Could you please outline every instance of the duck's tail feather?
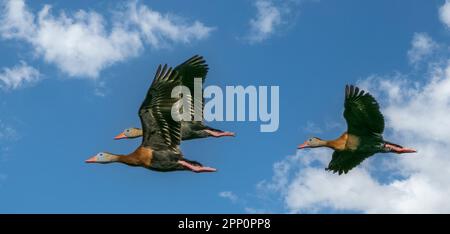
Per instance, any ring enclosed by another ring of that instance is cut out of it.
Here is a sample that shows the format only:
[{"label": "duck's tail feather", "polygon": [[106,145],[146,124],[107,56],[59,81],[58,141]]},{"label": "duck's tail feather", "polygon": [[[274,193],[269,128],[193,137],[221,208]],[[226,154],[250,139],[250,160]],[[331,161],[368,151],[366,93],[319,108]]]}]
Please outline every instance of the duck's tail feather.
[{"label": "duck's tail feather", "polygon": [[222,133],[225,131],[218,129],[217,129],[207,126],[206,129],[212,131]]}]

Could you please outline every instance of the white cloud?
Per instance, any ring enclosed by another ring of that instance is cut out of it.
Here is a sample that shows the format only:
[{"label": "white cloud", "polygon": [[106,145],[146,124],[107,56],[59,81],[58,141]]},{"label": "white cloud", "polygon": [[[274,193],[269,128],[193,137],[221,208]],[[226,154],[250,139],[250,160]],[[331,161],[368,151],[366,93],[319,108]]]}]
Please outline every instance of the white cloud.
[{"label": "white cloud", "polygon": [[450,27],[450,1],[448,0],[446,0],[445,4],[440,7],[439,12],[440,20],[448,27]]},{"label": "white cloud", "polygon": [[250,33],[248,37],[248,40],[253,43],[256,42],[260,42],[266,39],[274,33],[278,26],[282,24],[282,13],[283,9],[279,6],[275,5],[274,1],[270,0],[258,0],[254,2],[257,12],[256,17],[250,20]]},{"label": "white cloud", "polygon": [[299,13],[300,5],[306,2],[319,2],[316,0],[254,0],[253,5],[257,14],[248,21],[249,29],[247,35],[243,38],[251,44],[263,42],[273,36],[281,34],[288,28],[294,25],[297,17]]},{"label": "white cloud", "polygon": [[25,2],[21,0],[15,1],[2,1],[1,4],[2,9],[0,30],[3,37],[10,39],[11,38],[22,38],[31,36],[36,30],[34,23],[34,15],[32,14],[26,9]]},{"label": "white cloud", "polygon": [[184,23],[186,20],[174,15],[170,15],[168,14],[164,15],[151,9],[146,6],[138,5],[136,1],[132,1],[129,5],[125,18],[128,18],[128,24],[137,25],[145,41],[156,48],[167,45],[167,41],[183,43],[189,43],[195,40],[199,40],[207,38],[214,28],[205,26],[202,22],[196,21],[191,24]]},{"label": "white cloud", "polygon": [[12,68],[3,68],[0,74],[0,87],[5,90],[10,90],[17,89],[25,85],[29,85],[35,83],[40,80],[41,76],[40,72],[36,69],[27,65],[26,63],[22,61],[21,64],[16,66]]},{"label": "white cloud", "polygon": [[350,172],[346,175],[338,176],[324,170],[331,158],[332,150],[321,150],[299,151],[296,156],[289,157],[274,165],[274,177],[269,181],[259,183],[259,188],[281,195],[288,212],[320,212],[324,210],[361,212],[366,213],[450,213],[450,204],[446,201],[450,195],[450,147],[448,143],[450,136],[450,119],[448,115],[450,111],[450,59],[447,64],[431,66],[426,79],[419,82],[413,82],[407,75],[395,74],[391,76],[372,76],[362,81],[359,86],[369,91],[378,98],[385,116],[387,129],[385,133],[385,139],[418,149],[418,154],[399,155],[389,154],[382,157],[378,154]]},{"label": "white cloud", "polygon": [[105,28],[106,26],[103,17],[95,12],[88,12],[81,10],[77,11],[74,15],[70,16],[63,12],[56,16],[52,14],[50,5],[45,5],[41,11],[35,16],[26,6],[23,0],[4,2],[5,10],[2,15],[2,24],[9,25],[1,28],[2,36],[8,39],[18,39],[23,40],[31,44],[37,54],[43,57],[46,62],[53,63],[61,70],[71,76],[83,76],[96,78],[102,69],[114,63],[136,55],[142,47],[140,39],[137,33],[126,31],[123,29],[115,27],[108,33]]},{"label": "white cloud", "polygon": [[233,192],[229,191],[223,191],[219,193],[219,196],[226,199],[230,200],[232,202],[236,202],[238,201],[238,197]]},{"label": "white cloud", "polygon": [[71,15],[63,11],[58,14],[52,14],[50,5],[45,5],[36,15],[29,10],[23,0],[15,0],[13,1],[4,1],[2,14],[0,31],[2,36],[7,39],[16,39],[28,42],[39,56],[43,57],[46,62],[54,64],[62,71],[72,77],[80,77],[97,78],[103,69],[117,63],[136,56],[143,50],[146,41],[152,48],[158,48],[162,41],[166,41],[174,43],[188,43],[192,41],[206,38],[212,29],[197,21],[192,24],[182,24],[178,21],[176,16],[162,15],[135,1],[131,2],[124,11],[129,12],[118,17],[112,17],[110,27],[102,15],[94,11],[79,10]]},{"label": "white cloud", "polygon": [[420,62],[428,56],[432,54],[434,50],[438,48],[438,44],[432,40],[432,38],[425,33],[415,33],[413,39],[411,43],[411,48],[407,53],[409,61],[412,64],[416,64]]}]

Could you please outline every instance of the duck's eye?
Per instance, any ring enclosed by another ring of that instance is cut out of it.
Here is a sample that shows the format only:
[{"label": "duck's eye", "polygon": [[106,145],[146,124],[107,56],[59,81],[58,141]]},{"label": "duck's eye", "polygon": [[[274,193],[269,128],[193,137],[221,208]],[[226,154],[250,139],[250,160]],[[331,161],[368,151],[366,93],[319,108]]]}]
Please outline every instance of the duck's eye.
[{"label": "duck's eye", "polygon": [[99,156],[103,156],[103,153],[100,153]]},{"label": "duck's eye", "polygon": [[127,128],[126,132],[130,132],[129,128],[128,130]]}]

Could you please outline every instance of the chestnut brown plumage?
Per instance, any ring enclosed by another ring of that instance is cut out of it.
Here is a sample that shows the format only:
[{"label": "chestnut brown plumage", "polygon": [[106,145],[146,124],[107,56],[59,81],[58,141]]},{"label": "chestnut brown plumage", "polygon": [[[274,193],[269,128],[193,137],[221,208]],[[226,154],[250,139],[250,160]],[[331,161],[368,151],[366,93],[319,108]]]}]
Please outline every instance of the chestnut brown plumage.
[{"label": "chestnut brown plumage", "polygon": [[128,155],[118,155],[102,152],[87,160],[88,163],[110,163],[117,162],[126,164],[130,166],[138,166],[157,171],[165,171],[188,170],[196,172],[214,172],[215,168],[204,167],[199,163],[184,158],[179,148],[181,137],[181,123],[173,119],[171,114],[172,108],[181,108],[174,106],[179,104],[180,97],[172,98],[172,90],[181,84],[181,78],[178,73],[165,65],[163,67],[160,65],[157,70],[155,77],[139,110],[139,115],[143,133],[142,143],[134,152]]},{"label": "chestnut brown plumage", "polygon": [[298,147],[301,149],[306,148],[326,147],[334,149],[331,161],[326,169],[338,174],[346,173],[358,165],[367,158],[377,153],[386,153],[391,152],[400,154],[405,153],[412,153],[416,150],[403,147],[399,145],[388,142],[384,140],[382,135],[384,130],[384,118],[379,109],[379,105],[372,95],[356,87],[347,85],[345,91],[345,104],[344,117],[347,123],[347,132],[343,133],[340,137],[334,140],[328,141],[315,137],[311,138]]}]

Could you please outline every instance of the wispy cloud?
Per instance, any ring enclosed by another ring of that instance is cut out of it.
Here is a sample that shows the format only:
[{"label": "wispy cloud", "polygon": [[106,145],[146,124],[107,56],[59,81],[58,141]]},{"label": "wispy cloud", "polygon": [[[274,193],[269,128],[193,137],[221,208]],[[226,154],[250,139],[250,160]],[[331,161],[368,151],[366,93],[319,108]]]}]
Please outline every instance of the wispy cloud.
[{"label": "wispy cloud", "polygon": [[306,125],[303,129],[305,132],[315,134],[322,133],[323,131],[323,129],[319,127],[316,123],[309,121],[306,124]]},{"label": "wispy cloud", "polygon": [[0,88],[7,90],[12,90],[17,89],[26,85],[30,85],[35,83],[39,81],[42,77],[39,71],[33,67],[29,66],[24,62],[22,61],[20,64],[11,68],[3,68],[0,74]]},{"label": "wispy cloud", "polygon": [[197,21],[190,24],[180,20],[178,16],[161,14],[136,1],[130,1],[122,11],[122,17],[111,17],[110,23],[100,14],[94,11],[79,10],[73,13],[68,13],[61,11],[57,14],[52,13],[50,5],[46,5],[36,14],[30,11],[23,0],[2,1],[1,21],[0,32],[4,39],[15,39],[29,43],[33,47],[35,52],[47,62],[55,65],[62,71],[72,77],[78,77],[97,78],[102,70],[114,64],[139,55],[146,45],[159,49],[161,44],[169,45],[176,43],[188,43],[208,37],[212,29]]},{"label": "wispy cloud", "polygon": [[192,41],[201,40],[207,38],[214,29],[213,27],[209,27],[198,21],[195,21],[189,24],[189,20],[183,18],[175,15],[166,14],[164,15],[147,7],[147,6],[138,4],[138,1],[133,1],[128,4],[128,8],[124,16],[128,25],[137,26],[141,36],[150,45],[155,48],[166,47],[170,42],[177,43],[191,43]]},{"label": "wispy cloud", "polygon": [[219,193],[219,196],[223,198],[227,199],[234,203],[238,201],[238,196],[231,191],[223,191]]},{"label": "wispy cloud", "polygon": [[223,191],[218,194],[220,198],[222,198],[227,200],[234,205],[242,207],[242,209],[244,209],[246,213],[253,214],[262,214],[273,213],[268,209],[264,209],[260,207],[254,207],[249,204],[250,200],[254,201],[255,199],[259,199],[262,197],[257,197],[247,194],[242,196],[238,196],[238,195],[231,191]]},{"label": "wispy cloud", "polygon": [[411,43],[411,48],[407,53],[409,61],[412,64],[417,64],[425,59],[432,54],[437,48],[438,50],[438,45],[428,34],[424,33],[415,33]]},{"label": "wispy cloud", "polygon": [[439,8],[439,15],[440,19],[446,26],[450,28],[450,2],[449,0],[445,0],[447,1]]},{"label": "wispy cloud", "polygon": [[3,143],[3,141],[8,141],[15,140],[18,138],[18,134],[16,130],[11,126],[0,120],[0,139]]},{"label": "wispy cloud", "polygon": [[[10,124],[0,119],[0,164],[2,164],[8,160],[10,156],[10,152],[11,150],[14,146],[14,142],[18,141],[20,137],[18,131]],[[0,172],[0,187],[1,189],[3,183],[7,180],[8,176],[9,175],[5,174],[1,171]]]},{"label": "wispy cloud", "polygon": [[246,213],[251,214],[266,214],[270,212],[265,211],[267,210],[261,209],[257,209],[250,207],[245,207],[244,209]]},{"label": "wispy cloud", "polygon": [[318,2],[318,0],[257,0],[252,2],[256,13],[248,22],[249,28],[244,39],[252,44],[260,43],[267,40],[272,37],[280,34],[290,26],[294,25],[302,4],[306,2]]},{"label": "wispy cloud", "polygon": [[248,36],[248,39],[251,43],[260,42],[270,37],[274,33],[278,26],[282,25],[282,16],[284,9],[281,8],[281,6],[276,5],[274,1],[270,0],[258,0],[254,2],[257,13],[255,17],[250,20],[250,32]]},{"label": "wispy cloud", "polygon": [[0,119],[0,162],[5,161],[7,160],[10,155],[9,154],[14,145],[14,142],[18,141],[20,137],[20,136],[17,130],[10,124]]}]

